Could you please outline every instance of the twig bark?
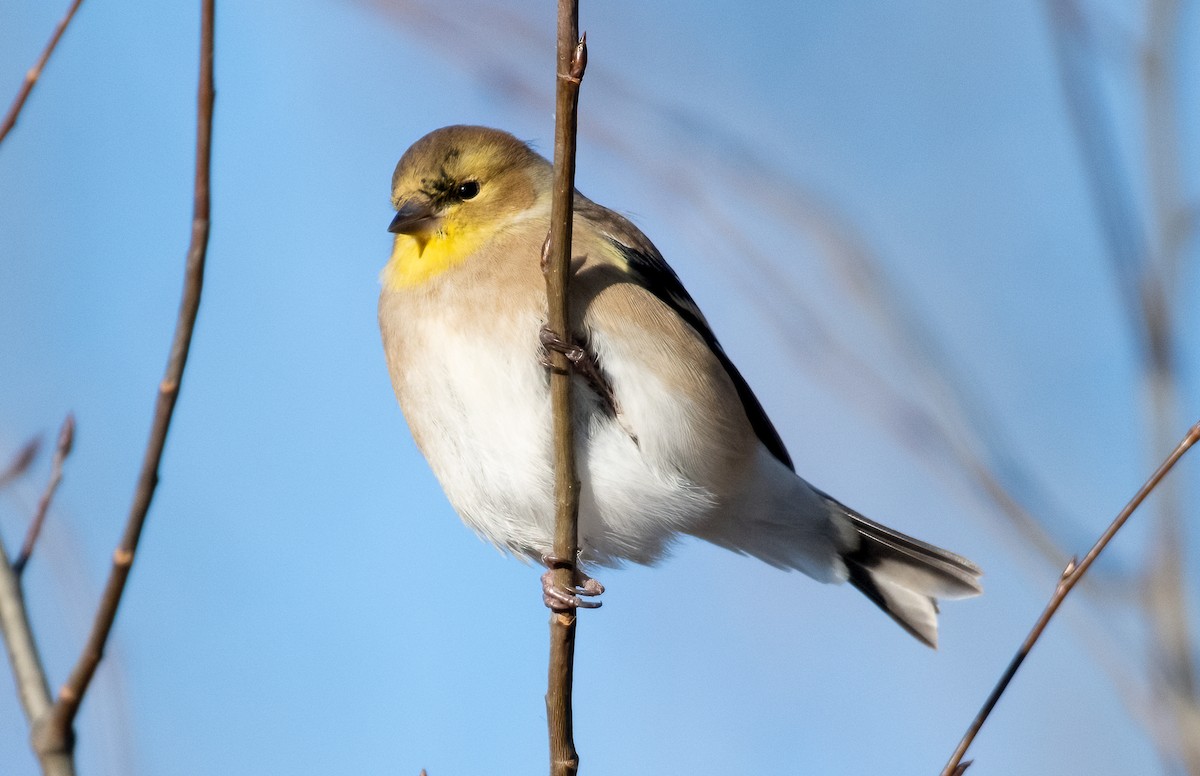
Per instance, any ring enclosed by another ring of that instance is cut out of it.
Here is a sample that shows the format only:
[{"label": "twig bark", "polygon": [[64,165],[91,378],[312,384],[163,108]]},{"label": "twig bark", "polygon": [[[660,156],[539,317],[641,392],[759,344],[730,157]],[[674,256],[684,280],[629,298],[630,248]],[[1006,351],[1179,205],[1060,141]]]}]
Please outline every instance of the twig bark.
[{"label": "twig bark", "polygon": [[23,107],[39,78],[48,60],[82,2],[82,0],[74,0],[59,23],[37,62],[26,74],[22,86],[10,107],[0,127],[0,144],[4,140],[15,125]]},{"label": "twig bark", "polygon": [[12,563],[12,569],[19,578],[31,556],[49,510],[50,505],[63,476],[63,465],[72,448],[74,438],[75,424],[74,415],[68,414],[60,428],[50,477],[29,527],[19,554]]},{"label": "twig bark", "polygon": [[138,543],[158,481],[158,470],[179,391],[200,301],[210,225],[210,177],[212,122],[214,97],[213,68],[214,0],[201,0],[201,26],[200,67],[197,104],[197,132],[191,241],[187,254],[183,294],[165,374],[159,386],[149,439],[124,534],[114,554],[112,568],[100,600],[90,633],[78,660],[59,692],[50,715],[34,727],[33,745],[41,758],[70,755],[73,747],[73,722],[101,659],[132,567]]},{"label": "twig bark", "polygon": [[[569,342],[571,337],[568,291],[572,239],[576,133],[579,88],[586,64],[586,42],[578,35],[578,0],[559,0],[558,11],[554,183],[550,233],[547,239],[545,262],[548,298],[549,327]],[[575,588],[574,565],[578,552],[577,523],[580,485],[576,475],[571,415],[571,367],[564,353],[550,350],[551,368],[550,384],[554,435],[556,525],[554,550],[558,558],[568,561],[555,570],[555,583],[563,589]],[[570,776],[578,772],[579,758],[573,741],[572,698],[576,612],[551,612],[550,623],[550,653],[546,702],[552,776]]]},{"label": "twig bark", "polygon": [[965,769],[962,758],[1000,698],[1065,598],[1133,513],[1186,452],[1200,439],[1200,421],[1192,426],[1176,447],[1116,517],[1080,562],[1071,561],[1064,570],[1049,602],[983,705],[942,772],[942,776],[959,776]]}]

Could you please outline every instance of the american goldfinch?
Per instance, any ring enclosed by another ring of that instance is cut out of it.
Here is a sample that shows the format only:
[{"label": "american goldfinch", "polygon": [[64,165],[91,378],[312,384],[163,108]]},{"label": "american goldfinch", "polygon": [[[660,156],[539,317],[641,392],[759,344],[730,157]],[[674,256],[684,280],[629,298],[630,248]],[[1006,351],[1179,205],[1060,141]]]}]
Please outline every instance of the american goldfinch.
[{"label": "american goldfinch", "polygon": [[[550,226],[552,165],[524,143],[497,129],[454,125],[433,131],[410,146],[397,165],[392,181],[394,248],[381,276],[379,319],[391,380],[413,437],[463,521],[484,538],[515,555],[545,562],[553,550],[554,523],[552,437],[545,346],[569,350],[577,365],[574,396],[575,441],[581,492],[579,516],[580,562],[583,567],[656,562],[679,535],[690,535],[825,582],[849,582],[923,643],[937,645],[937,599],[978,595],[980,570],[970,561],[869,520],[798,477],[784,444],[750,388],[719,344],[703,315],[653,244],[626,218],[575,193],[570,300],[573,330],[561,339],[545,331],[548,304],[540,254]],[[586,605],[579,597],[602,589],[581,575],[581,587],[548,596],[569,606]]]}]

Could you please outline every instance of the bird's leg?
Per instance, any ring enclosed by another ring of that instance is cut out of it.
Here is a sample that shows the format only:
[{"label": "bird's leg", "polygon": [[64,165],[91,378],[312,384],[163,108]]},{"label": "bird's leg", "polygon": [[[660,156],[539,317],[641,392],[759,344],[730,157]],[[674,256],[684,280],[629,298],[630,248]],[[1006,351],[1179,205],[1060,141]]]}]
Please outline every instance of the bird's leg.
[{"label": "bird's leg", "polygon": [[[544,604],[554,612],[568,612],[579,608],[596,609],[603,604],[599,601],[585,601],[580,596],[594,597],[601,595],[604,591],[603,585],[580,570],[576,564],[553,555],[542,555],[542,561],[548,570],[541,576]],[[555,584],[554,571],[561,568],[566,568],[572,571],[574,582],[573,588],[565,589]]]},{"label": "bird's leg", "polygon": [[569,361],[576,372],[586,380],[595,393],[599,396],[610,416],[615,419],[636,446],[638,442],[638,436],[621,412],[614,390],[600,367],[594,354],[583,346],[575,344],[569,344],[559,335],[544,324],[539,333],[539,341],[543,347],[541,363],[548,368],[553,368],[546,351],[552,350],[562,353]]},{"label": "bird's leg", "polygon": [[[544,325],[539,332],[539,340],[544,349],[562,353],[572,365],[576,372],[582,376],[601,398],[614,416],[619,413],[614,392],[606,377],[601,370],[593,353],[581,345],[566,342],[559,334],[551,330],[548,325]],[[549,369],[552,365],[544,354],[541,362]]]}]

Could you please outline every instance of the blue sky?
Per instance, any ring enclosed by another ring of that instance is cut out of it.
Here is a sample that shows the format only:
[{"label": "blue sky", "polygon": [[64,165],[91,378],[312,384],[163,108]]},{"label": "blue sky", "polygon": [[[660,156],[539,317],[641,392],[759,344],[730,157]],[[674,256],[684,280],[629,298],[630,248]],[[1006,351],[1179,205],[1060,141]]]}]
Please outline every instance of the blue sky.
[{"label": "blue sky", "polygon": [[[1164,453],[1147,449],[1137,365],[1064,109],[1041,5],[584,3],[591,58],[581,97],[578,187],[590,197],[631,215],[674,265],[778,426],[802,475],[872,517],[972,557],[986,569],[985,597],[943,607],[941,651],[924,650],[858,596],[688,541],[661,567],[605,571],[605,608],[581,616],[576,675],[576,740],[587,773],[930,773],[938,770],[1052,589],[1056,571],[1038,561],[916,423],[897,426],[884,396],[897,395],[933,414],[946,410],[935,379],[910,364],[924,343],[891,326],[850,258],[869,254],[892,299],[918,312],[963,386],[1064,510],[1052,530],[1081,553]],[[204,300],[157,496],[110,652],[79,720],[80,771],[90,774],[522,774],[544,770],[546,625],[535,569],[502,556],[462,527],[412,443],[388,385],[375,319],[376,277],[390,249],[388,183],[399,154],[426,131],[452,122],[499,125],[551,152],[553,13],[550,3],[230,3],[218,9],[212,236]],[[189,227],[198,11],[190,5],[85,3],[0,156],[0,456],[75,411],[79,438],[45,538],[26,576],[37,632],[56,682],[73,663],[127,509],[176,312]],[[974,773],[1153,773],[1161,764],[1088,644],[1139,645],[1132,623],[1096,620],[1082,597],[1050,630],[976,745]],[[0,8],[0,80],[14,92],[62,10],[24,2]],[[1118,47],[1103,72],[1127,164],[1140,170],[1138,107]],[[36,772],[9,677],[0,675],[0,770],[19,776]],[[0,528],[14,545],[45,474],[45,462],[23,486],[0,495]],[[1182,404],[1196,412],[1200,320],[1193,307],[1182,312]],[[1137,524],[1112,547],[1111,570],[1139,563],[1146,533]],[[1116,38],[1139,31],[1135,17],[1117,7],[1104,15]],[[1180,288],[1197,288],[1195,249]],[[1183,83],[1195,95],[1197,64],[1191,59]],[[1196,488],[1195,461],[1178,473]],[[1195,156],[1184,157],[1195,197]]]}]

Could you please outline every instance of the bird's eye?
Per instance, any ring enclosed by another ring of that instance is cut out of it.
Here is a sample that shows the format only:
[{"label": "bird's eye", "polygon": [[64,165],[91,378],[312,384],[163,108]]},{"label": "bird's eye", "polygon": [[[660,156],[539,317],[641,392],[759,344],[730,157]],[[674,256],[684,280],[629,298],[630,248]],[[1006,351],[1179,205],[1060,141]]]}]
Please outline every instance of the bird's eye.
[{"label": "bird's eye", "polygon": [[459,185],[456,191],[457,197],[462,200],[468,200],[474,198],[479,192],[480,187],[478,182],[474,181],[469,181]]}]

